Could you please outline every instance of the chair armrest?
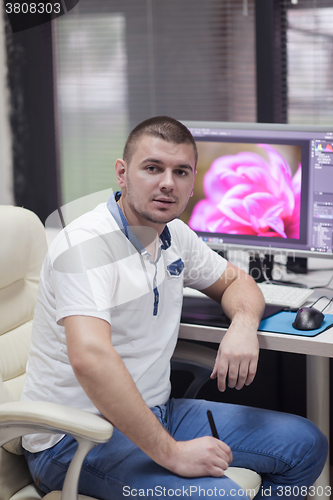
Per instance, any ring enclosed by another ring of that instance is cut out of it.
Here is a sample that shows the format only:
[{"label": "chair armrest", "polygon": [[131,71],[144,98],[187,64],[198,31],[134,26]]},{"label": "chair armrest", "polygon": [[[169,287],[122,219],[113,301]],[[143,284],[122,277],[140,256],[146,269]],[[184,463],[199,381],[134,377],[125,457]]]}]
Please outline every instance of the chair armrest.
[{"label": "chair armrest", "polygon": [[89,412],[58,404],[47,402],[25,401],[23,402],[15,402],[5,403],[0,405],[0,446],[15,438],[28,434],[39,432],[61,433],[69,434],[77,440],[78,444],[78,448],[72,460],[67,472],[61,495],[62,500],[78,500],[78,482],[81,469],[84,458],[91,449],[98,444],[106,442],[111,438],[113,430],[113,425],[102,417]]},{"label": "chair armrest", "polygon": [[47,432],[70,434],[76,439],[87,439],[97,444],[107,442],[111,437],[113,430],[113,425],[102,417],[89,412],[66,406],[54,403],[46,402],[25,401],[5,403],[0,405],[0,446],[12,439],[26,434],[46,431]]}]

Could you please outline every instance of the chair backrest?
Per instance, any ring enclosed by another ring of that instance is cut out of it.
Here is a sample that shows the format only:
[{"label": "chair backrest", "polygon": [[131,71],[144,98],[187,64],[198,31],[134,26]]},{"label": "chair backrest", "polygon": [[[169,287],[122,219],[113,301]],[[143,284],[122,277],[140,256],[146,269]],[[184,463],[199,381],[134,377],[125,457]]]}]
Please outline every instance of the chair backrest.
[{"label": "chair backrest", "polygon": [[[0,343],[0,403],[19,400],[23,386],[31,336],[32,322],[37,296],[39,277],[42,264],[47,251],[46,233],[43,224],[33,212],[19,207],[9,206],[0,206]],[[24,457],[12,455],[22,453],[19,441],[15,440],[0,448],[0,500],[6,500],[23,486],[31,482]]]},{"label": "chair backrest", "polygon": [[173,371],[179,370],[183,372],[190,372],[194,377],[184,393],[180,397],[193,399],[197,398],[199,391],[209,379],[214,367],[217,352],[216,348],[210,348],[185,340],[178,340],[178,342],[171,360],[171,367]]}]

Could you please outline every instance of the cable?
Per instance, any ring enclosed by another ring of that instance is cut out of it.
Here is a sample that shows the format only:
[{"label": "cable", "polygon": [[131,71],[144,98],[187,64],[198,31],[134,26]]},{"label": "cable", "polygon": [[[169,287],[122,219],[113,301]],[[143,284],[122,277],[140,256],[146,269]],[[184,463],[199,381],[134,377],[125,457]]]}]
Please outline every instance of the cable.
[{"label": "cable", "polygon": [[263,265],[264,259],[265,259],[265,255],[261,253],[259,255],[259,260],[260,264],[261,272],[265,280],[265,282],[272,283],[272,282],[268,277],[266,273],[266,271]]},{"label": "cable", "polygon": [[[308,273],[316,272],[321,271],[333,271],[333,268],[320,268],[316,269],[308,269],[307,272]],[[278,262],[274,262],[274,264],[278,266],[287,267],[287,263]],[[294,271],[293,274],[295,274]]]},{"label": "cable", "polygon": [[[262,255],[259,255],[259,259],[262,273],[264,277],[266,282],[274,284],[287,284],[291,286],[295,286],[297,287],[313,289],[313,290],[318,289],[322,289],[333,290],[333,289],[329,287],[333,279],[333,274],[327,285],[309,287],[303,284],[293,282],[269,280],[265,272],[265,270],[263,266],[263,262]],[[308,272],[327,271],[332,271],[333,269],[333,268],[320,268],[322,269],[318,269],[308,270]],[[286,264],[281,263],[277,262],[279,263],[275,263],[275,265],[282,266],[286,266]]]},{"label": "cable", "polygon": [[308,269],[307,272],[309,273],[321,271],[333,271],[333,268],[319,268],[317,269]]},{"label": "cable", "polygon": [[328,300],[329,301],[328,304],[320,311],[322,312],[328,307],[333,300],[333,298],[329,299],[330,298],[326,296],[322,296],[320,297],[310,306],[311,308],[318,302],[322,299],[324,298]]},{"label": "cable", "polygon": [[329,288],[329,286],[331,283],[333,279],[333,274],[332,276],[328,283],[326,284],[328,285],[320,286],[316,286],[310,288],[312,289],[327,289],[331,290],[333,289]]},{"label": "cable", "polygon": [[267,283],[279,285],[285,285],[292,286],[300,288],[310,288],[306,285],[289,281],[285,281],[279,280],[281,281],[269,279],[267,275],[265,268],[263,264],[265,258],[265,254],[259,254],[259,259],[261,271],[265,281],[263,282]]},{"label": "cable", "polygon": [[333,298],[331,298],[327,305],[320,311],[322,312],[332,303],[333,299]]}]

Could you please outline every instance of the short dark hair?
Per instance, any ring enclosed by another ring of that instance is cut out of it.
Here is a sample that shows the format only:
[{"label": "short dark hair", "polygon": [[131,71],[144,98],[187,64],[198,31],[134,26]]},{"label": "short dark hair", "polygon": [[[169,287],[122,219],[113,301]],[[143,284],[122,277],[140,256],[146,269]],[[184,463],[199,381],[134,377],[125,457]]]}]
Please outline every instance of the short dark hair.
[{"label": "short dark hair", "polygon": [[168,116],[157,116],[148,119],[136,126],[129,135],[124,148],[123,155],[123,159],[129,164],[134,153],[137,142],[143,135],[148,135],[160,138],[168,142],[172,142],[178,144],[191,144],[193,147],[195,155],[195,163],[197,163],[198,155],[196,143],[190,131],[180,122]]}]

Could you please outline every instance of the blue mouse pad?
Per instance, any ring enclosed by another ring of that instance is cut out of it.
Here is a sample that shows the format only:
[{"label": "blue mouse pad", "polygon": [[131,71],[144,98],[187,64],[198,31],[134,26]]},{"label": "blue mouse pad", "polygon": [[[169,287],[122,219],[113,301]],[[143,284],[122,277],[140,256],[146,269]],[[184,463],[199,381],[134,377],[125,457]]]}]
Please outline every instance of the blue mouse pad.
[{"label": "blue mouse pad", "polygon": [[333,314],[325,314],[323,322],[320,328],[313,330],[306,331],[300,330],[295,329],[292,325],[296,316],[296,312],[290,312],[282,311],[262,320],[259,326],[259,331],[264,331],[278,333],[289,334],[303,336],[312,337],[317,335],[333,325]]}]

